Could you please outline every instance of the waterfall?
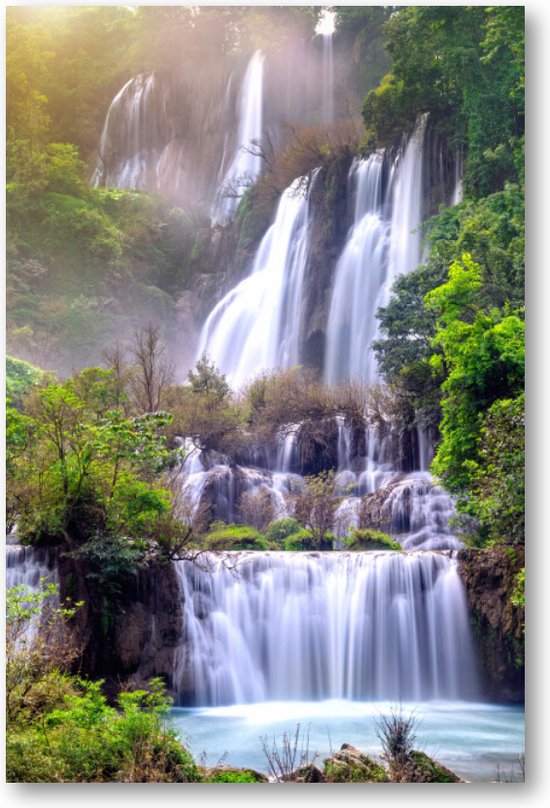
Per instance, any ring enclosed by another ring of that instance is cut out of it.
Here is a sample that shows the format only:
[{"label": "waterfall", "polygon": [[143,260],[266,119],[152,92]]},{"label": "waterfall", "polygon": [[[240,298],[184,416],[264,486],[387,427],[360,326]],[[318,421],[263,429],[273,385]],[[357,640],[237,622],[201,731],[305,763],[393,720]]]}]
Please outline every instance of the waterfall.
[{"label": "waterfall", "polygon": [[368,160],[355,163],[352,167],[352,181],[357,185],[354,223],[341,256],[336,267],[327,327],[327,350],[325,376],[328,382],[334,384],[347,379],[370,380],[372,376],[369,347],[376,330],[376,307],[379,291],[384,281],[384,266],[387,229],[381,217],[381,198],[382,156],[374,153]]},{"label": "waterfall", "polygon": [[[37,592],[42,581],[49,583],[58,583],[58,574],[54,553],[47,548],[10,544],[6,545],[6,590],[21,586],[25,586],[30,594]],[[24,634],[24,640],[27,644],[33,639],[39,629],[41,617],[36,615],[31,618]],[[50,605],[59,606],[59,599],[55,597],[48,599]]]},{"label": "waterfall", "polygon": [[255,51],[249,63],[244,78],[238,101],[238,129],[234,156],[217,191],[212,211],[212,225],[228,223],[233,216],[243,193],[257,178],[261,171],[262,159],[257,150],[262,138],[264,57],[261,51]]},{"label": "waterfall", "polygon": [[325,363],[325,379],[333,384],[349,380],[378,382],[378,372],[371,344],[379,335],[376,313],[378,308],[387,304],[393,283],[398,276],[415,268],[420,262],[420,237],[418,231],[421,220],[422,194],[422,149],[428,116],[421,116],[405,148],[398,155],[391,167],[388,189],[391,212],[390,221],[385,218],[386,203],[382,187],[384,155],[374,154],[352,166],[350,181],[357,188],[354,221],[335,272],[327,328],[327,353]]},{"label": "waterfall", "polygon": [[476,698],[477,684],[466,600],[455,560],[447,555],[432,553],[371,553],[232,553],[225,560],[211,556],[209,572],[187,562],[176,562],[184,613],[181,643],[174,662],[173,684],[182,699],[194,704],[213,705],[279,700],[307,700],[336,699],[409,701]]},{"label": "waterfall", "polygon": [[461,148],[459,148],[455,158],[455,168],[454,187],[451,201],[451,205],[459,204],[463,198],[463,153]]},{"label": "waterfall", "polygon": [[306,178],[298,178],[282,195],[274,222],[260,243],[250,275],[224,297],[211,312],[201,332],[197,359],[207,355],[226,376],[229,383],[237,388],[264,370],[293,367],[299,360],[299,342],[301,334],[304,272],[307,257],[309,229],[307,186],[314,181],[315,171],[308,183]]},{"label": "waterfall", "polygon": [[131,189],[147,190],[168,188],[175,189],[183,185],[183,171],[182,164],[184,153],[182,143],[175,138],[175,130],[168,111],[168,88],[160,82],[155,73],[137,75],[126,83],[112,101],[107,114],[100,140],[97,163],[92,178],[92,185],[96,187],[100,185]]}]

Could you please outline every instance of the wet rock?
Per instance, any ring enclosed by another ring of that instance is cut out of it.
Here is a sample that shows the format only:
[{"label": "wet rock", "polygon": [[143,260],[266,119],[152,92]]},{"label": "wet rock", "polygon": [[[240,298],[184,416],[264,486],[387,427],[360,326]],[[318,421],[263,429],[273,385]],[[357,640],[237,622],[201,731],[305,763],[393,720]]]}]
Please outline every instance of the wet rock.
[{"label": "wet rock", "polygon": [[472,626],[477,650],[484,690],[493,698],[521,703],[524,699],[524,610],[511,604],[511,598],[515,590],[517,573],[525,565],[524,548],[518,547],[496,546],[482,549],[468,548],[458,552],[459,572],[464,583],[471,612]]}]

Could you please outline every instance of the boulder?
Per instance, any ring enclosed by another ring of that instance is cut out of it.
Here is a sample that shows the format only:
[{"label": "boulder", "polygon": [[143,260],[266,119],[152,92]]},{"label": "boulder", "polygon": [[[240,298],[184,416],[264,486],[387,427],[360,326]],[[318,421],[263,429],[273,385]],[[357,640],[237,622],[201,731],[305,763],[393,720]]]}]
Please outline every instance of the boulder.
[{"label": "boulder", "polygon": [[407,783],[461,783],[466,782],[442,764],[420,751],[413,750],[405,761],[399,763],[393,762],[390,766],[390,777],[392,782]]},{"label": "boulder", "polygon": [[388,774],[384,768],[374,760],[349,744],[343,744],[340,750],[324,761],[325,781],[333,783],[358,782],[389,782]]}]

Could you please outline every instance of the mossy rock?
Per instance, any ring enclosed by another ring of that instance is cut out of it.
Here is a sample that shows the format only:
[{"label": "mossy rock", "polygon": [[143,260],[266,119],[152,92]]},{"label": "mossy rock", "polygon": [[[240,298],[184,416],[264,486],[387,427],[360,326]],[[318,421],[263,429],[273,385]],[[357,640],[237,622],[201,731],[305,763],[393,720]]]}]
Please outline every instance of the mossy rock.
[{"label": "mossy rock", "polygon": [[384,767],[351,745],[343,744],[339,752],[324,760],[324,767],[325,781],[332,783],[359,782],[389,782],[388,774]]},{"label": "mossy rock", "polygon": [[412,751],[409,758],[412,763],[412,777],[410,782],[431,783],[457,783],[464,782],[460,777],[447,768],[424,753],[419,751]]},{"label": "mossy rock", "polygon": [[267,776],[255,770],[243,768],[235,768],[227,766],[219,766],[205,770],[204,776],[205,782],[214,783],[264,783],[268,782]]},{"label": "mossy rock", "polygon": [[376,550],[384,550],[398,552],[403,551],[400,544],[392,540],[390,536],[382,532],[371,529],[353,529],[345,540],[345,548],[350,551],[357,552],[362,552]]}]

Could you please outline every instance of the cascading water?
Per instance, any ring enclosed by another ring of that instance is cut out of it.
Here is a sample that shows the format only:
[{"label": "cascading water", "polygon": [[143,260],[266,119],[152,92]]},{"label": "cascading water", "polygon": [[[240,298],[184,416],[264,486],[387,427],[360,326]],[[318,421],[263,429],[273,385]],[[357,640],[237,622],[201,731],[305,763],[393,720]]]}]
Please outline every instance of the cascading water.
[{"label": "cascading water", "polygon": [[226,376],[232,386],[238,388],[262,371],[278,367],[289,368],[298,362],[302,317],[302,290],[308,246],[309,227],[308,212],[308,191],[314,181],[315,171],[310,179],[298,178],[282,195],[274,222],[262,240],[255,258],[251,274],[221,300],[210,314],[202,330],[197,358],[207,355]]},{"label": "cascading water", "polygon": [[422,149],[428,116],[421,116],[404,150],[400,152],[391,168],[387,194],[391,203],[391,217],[388,222],[384,216],[387,205],[382,186],[384,155],[377,153],[353,165],[350,178],[356,189],[354,223],[336,268],[327,327],[327,351],[325,365],[325,379],[332,384],[350,380],[372,383],[378,381],[378,372],[371,344],[378,336],[377,309],[387,304],[393,283],[398,276],[415,268],[420,261],[420,238],[418,230],[421,221],[422,185]]},{"label": "cascading water", "polygon": [[144,190],[176,189],[183,184],[182,162],[184,157],[183,145],[175,136],[175,130],[168,109],[168,91],[154,73],[139,75],[129,80],[114,98],[108,110],[99,145],[97,162],[92,179],[92,185]]},{"label": "cascading water", "polygon": [[381,155],[375,154],[367,160],[356,163],[352,168],[352,176],[357,185],[354,224],[336,268],[327,327],[327,351],[325,377],[328,382],[334,384],[347,379],[370,381],[373,375],[369,347],[376,330],[376,306],[384,278],[384,267],[387,230],[381,215],[381,185],[383,161]]},{"label": "cascading water", "polygon": [[[58,583],[58,575],[55,554],[47,548],[42,548],[12,544],[6,544],[6,590],[21,586],[25,587],[29,594],[37,592],[42,581],[46,583]],[[23,640],[28,644],[39,630],[41,615],[34,615],[30,620],[24,634]],[[57,606],[59,602],[57,596],[53,595],[47,599],[50,605]]]},{"label": "cascading water", "polygon": [[370,553],[228,554],[226,558],[210,557],[211,570],[207,572],[188,562],[176,562],[184,610],[182,642],[174,666],[174,687],[185,702],[213,705],[279,700],[334,699],[413,701],[472,698],[477,694],[476,668],[471,642],[467,604],[455,561],[447,555],[432,553]]},{"label": "cascading water", "polygon": [[256,51],[249,62],[238,101],[239,111],[238,118],[239,122],[234,156],[224,175],[216,195],[212,212],[212,225],[228,223],[233,216],[243,193],[259,176],[262,166],[262,159],[258,151],[262,139],[264,55],[260,51]]}]

